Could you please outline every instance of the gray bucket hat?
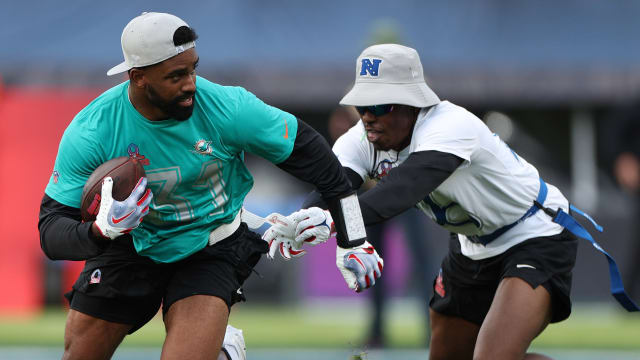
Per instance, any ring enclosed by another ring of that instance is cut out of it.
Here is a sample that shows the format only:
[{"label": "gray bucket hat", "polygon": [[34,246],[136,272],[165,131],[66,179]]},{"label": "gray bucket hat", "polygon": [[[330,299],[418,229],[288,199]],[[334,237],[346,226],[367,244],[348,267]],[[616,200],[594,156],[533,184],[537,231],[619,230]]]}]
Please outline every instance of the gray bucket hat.
[{"label": "gray bucket hat", "polygon": [[354,86],[340,101],[340,105],[366,106],[386,104],[403,104],[421,108],[431,106],[440,102],[438,96],[429,88],[424,79],[422,64],[416,50],[408,47],[396,44],[381,44],[366,48],[357,59],[356,70],[356,78]]}]

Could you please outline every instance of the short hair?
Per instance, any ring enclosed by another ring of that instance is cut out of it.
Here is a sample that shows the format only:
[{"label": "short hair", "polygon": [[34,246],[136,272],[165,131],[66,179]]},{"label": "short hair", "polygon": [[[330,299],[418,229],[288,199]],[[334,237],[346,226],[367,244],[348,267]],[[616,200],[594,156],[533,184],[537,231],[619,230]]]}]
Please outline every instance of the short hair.
[{"label": "short hair", "polygon": [[174,45],[177,46],[183,45],[190,42],[195,41],[198,37],[194,29],[187,26],[181,26],[174,32],[173,39]]}]

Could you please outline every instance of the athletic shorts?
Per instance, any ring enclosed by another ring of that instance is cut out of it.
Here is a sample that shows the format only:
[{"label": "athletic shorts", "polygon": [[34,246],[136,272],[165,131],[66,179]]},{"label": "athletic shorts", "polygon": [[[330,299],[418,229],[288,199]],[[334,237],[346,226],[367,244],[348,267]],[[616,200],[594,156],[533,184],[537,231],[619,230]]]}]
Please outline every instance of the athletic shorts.
[{"label": "athletic shorts", "polygon": [[149,258],[136,254],[130,235],[117,238],[107,250],[97,257],[87,260],[83,270],[70,292],[65,295],[70,304],[70,308],[88,315],[108,321],[134,325],[129,333],[133,333],[154,317],[162,303],[164,315],[175,301],[194,295],[209,295],[222,298],[230,309],[234,303],[245,300],[241,286],[250,274],[262,255],[268,251],[268,245],[259,235],[249,230],[244,222],[230,237],[209,246],[178,262],[166,264],[154,262]]},{"label": "athletic shorts", "polygon": [[485,259],[474,260],[462,255],[457,235],[452,234],[450,241],[450,249],[443,261],[441,269],[433,283],[434,293],[429,306],[438,313],[463,319],[481,325],[488,312],[500,281],[506,277],[516,277],[524,280],[534,289],[541,285],[550,293],[552,304],[552,323],[561,321],[567,318],[571,311],[570,293],[573,269],[577,252],[577,238],[565,229],[562,233],[553,236],[532,238],[511,248],[502,254]]}]

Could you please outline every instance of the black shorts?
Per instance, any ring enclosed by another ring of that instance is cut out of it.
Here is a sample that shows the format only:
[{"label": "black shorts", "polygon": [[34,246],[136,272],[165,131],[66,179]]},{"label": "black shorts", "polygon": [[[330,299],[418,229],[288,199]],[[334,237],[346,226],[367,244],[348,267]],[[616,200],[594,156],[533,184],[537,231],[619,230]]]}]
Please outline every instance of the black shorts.
[{"label": "black shorts", "polygon": [[134,325],[129,334],[134,332],[145,324],[155,315],[162,303],[164,315],[174,302],[192,295],[211,295],[223,299],[229,308],[236,302],[245,300],[241,288],[262,255],[268,251],[268,245],[259,235],[249,230],[245,224],[241,223],[240,227],[230,236],[212,246],[207,247],[182,260],[170,264],[156,263],[146,257],[138,255],[129,236],[118,237],[105,252],[97,257],[87,260],[83,270],[70,292],[64,295],[69,301],[71,309],[108,321]]},{"label": "black shorts", "polygon": [[485,259],[474,260],[462,255],[457,235],[451,235],[449,252],[443,260],[440,272],[434,281],[434,293],[430,303],[431,309],[442,314],[462,318],[476,324],[481,325],[488,312],[500,281],[506,277],[517,277],[523,279],[534,289],[541,284],[551,294],[552,308],[552,322],[558,322],[567,318],[571,311],[570,293],[573,269],[577,252],[577,238],[565,229],[558,235],[530,239],[511,248],[502,254]]}]

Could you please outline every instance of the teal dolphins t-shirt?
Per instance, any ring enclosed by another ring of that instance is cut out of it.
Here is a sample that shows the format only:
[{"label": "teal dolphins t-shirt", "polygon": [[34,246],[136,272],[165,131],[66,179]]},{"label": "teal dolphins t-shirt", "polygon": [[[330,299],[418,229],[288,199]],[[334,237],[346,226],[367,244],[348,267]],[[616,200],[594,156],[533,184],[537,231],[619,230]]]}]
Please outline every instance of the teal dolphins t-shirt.
[{"label": "teal dolphins t-shirt", "polygon": [[176,262],[207,246],[209,233],[221,224],[230,223],[241,209],[244,199],[253,185],[253,179],[244,163],[244,152],[250,152],[277,164],[287,159],[292,151],[298,124],[293,115],[266,104],[243,88],[219,85],[197,76],[193,115],[185,121],[172,120],[148,121],[132,105],[128,96],[128,81],[109,89],[78,113],[65,131],[60,143],[53,173],[44,193],[64,205],[79,208],[83,186],[93,170],[106,161],[119,156],[135,155],[142,157],[149,186],[154,195],[149,213],[139,227],[131,232],[137,253],[159,262]]}]

